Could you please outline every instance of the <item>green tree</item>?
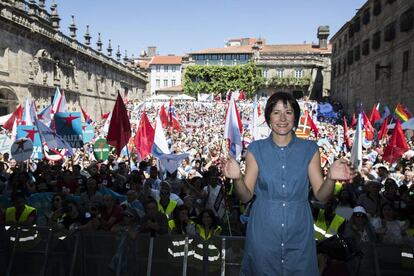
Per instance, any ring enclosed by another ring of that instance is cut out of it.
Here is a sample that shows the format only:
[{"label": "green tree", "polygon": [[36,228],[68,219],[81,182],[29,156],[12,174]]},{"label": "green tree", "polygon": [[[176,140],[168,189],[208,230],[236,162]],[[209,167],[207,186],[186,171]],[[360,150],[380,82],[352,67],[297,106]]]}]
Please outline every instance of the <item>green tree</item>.
[{"label": "green tree", "polygon": [[229,90],[234,91],[238,89],[245,91],[249,98],[253,96],[260,88],[264,87],[266,82],[262,75],[261,69],[257,67],[254,63],[248,63],[248,64],[232,66],[212,65],[191,65],[186,68],[183,79],[183,84],[184,92],[193,96],[195,96],[199,93],[212,93],[215,95],[219,93],[223,95]]}]

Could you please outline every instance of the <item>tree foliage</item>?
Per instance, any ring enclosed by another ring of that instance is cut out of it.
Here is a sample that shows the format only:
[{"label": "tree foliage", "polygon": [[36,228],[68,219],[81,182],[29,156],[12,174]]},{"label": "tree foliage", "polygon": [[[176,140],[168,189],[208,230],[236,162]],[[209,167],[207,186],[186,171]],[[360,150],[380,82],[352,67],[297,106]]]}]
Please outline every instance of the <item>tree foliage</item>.
[{"label": "tree foliage", "polygon": [[219,93],[223,95],[229,90],[234,91],[238,89],[245,91],[248,97],[252,97],[260,88],[264,87],[266,82],[264,77],[262,77],[261,69],[251,62],[247,64],[234,66],[212,65],[207,66],[199,65],[191,65],[186,68],[183,79],[183,86],[185,93],[195,96],[199,93],[213,93],[215,96]]},{"label": "tree foliage", "polygon": [[307,77],[303,78],[287,77],[281,77],[275,76],[271,78],[270,78],[267,83],[267,87],[271,87],[275,88],[282,87],[300,87],[309,86],[311,82],[311,79]]}]

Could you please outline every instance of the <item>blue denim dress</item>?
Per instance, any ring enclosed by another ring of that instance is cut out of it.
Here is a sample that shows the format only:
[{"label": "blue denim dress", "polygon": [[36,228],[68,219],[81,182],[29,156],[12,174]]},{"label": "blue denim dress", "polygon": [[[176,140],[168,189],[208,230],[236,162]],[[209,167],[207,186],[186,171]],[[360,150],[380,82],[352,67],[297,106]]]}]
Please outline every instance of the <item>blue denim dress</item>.
[{"label": "blue denim dress", "polygon": [[258,165],[259,172],[255,188],[256,199],[251,210],[248,223],[245,252],[242,264],[241,275],[267,275],[271,276],[280,275],[304,275],[308,276],[319,275],[316,254],[316,246],[314,238],[313,219],[308,200],[309,185],[308,166],[318,147],[315,142],[301,139],[294,135],[288,146],[280,147],[274,144],[271,134],[268,138],[251,143],[248,149],[253,155]]}]

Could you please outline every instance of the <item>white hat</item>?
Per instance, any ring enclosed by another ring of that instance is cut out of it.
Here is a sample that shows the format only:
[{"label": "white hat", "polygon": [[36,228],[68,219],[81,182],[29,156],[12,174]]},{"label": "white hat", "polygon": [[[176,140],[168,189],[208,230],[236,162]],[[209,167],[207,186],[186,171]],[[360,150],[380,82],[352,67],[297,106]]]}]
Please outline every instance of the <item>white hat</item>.
[{"label": "white hat", "polygon": [[362,213],[366,215],[367,215],[365,208],[361,206],[357,206],[353,208],[353,213]]}]

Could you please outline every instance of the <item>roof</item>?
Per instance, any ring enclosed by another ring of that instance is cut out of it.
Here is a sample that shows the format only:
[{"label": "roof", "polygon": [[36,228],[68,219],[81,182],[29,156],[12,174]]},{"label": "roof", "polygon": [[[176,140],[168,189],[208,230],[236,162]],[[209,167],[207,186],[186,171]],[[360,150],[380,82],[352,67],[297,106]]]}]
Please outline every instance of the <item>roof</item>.
[{"label": "roof", "polygon": [[181,92],[183,91],[183,87],[182,85],[178,85],[176,86],[161,88],[160,88],[155,91],[159,92],[157,91],[173,92]]},{"label": "roof", "polygon": [[328,48],[325,50],[319,49],[318,45],[308,44],[281,44],[279,45],[263,45],[261,50],[259,51],[264,52],[311,52],[316,53],[323,52],[328,53],[332,51],[332,45],[328,43]]},{"label": "roof", "polygon": [[246,45],[242,46],[232,46],[220,48],[210,48],[194,52],[190,53],[191,54],[224,54],[228,53],[233,54],[252,53],[252,45]]},{"label": "roof", "polygon": [[[316,46],[312,44],[282,44],[270,45],[266,44],[260,46],[260,52],[301,52],[324,53],[330,53],[332,50],[332,45],[328,44],[328,50],[321,50]],[[222,48],[211,48],[190,53],[191,55],[198,54],[234,54],[253,53],[252,45],[247,45],[243,46],[233,46]]]},{"label": "roof", "polygon": [[151,61],[150,64],[151,65],[178,65],[182,64],[182,56],[154,56]]}]

